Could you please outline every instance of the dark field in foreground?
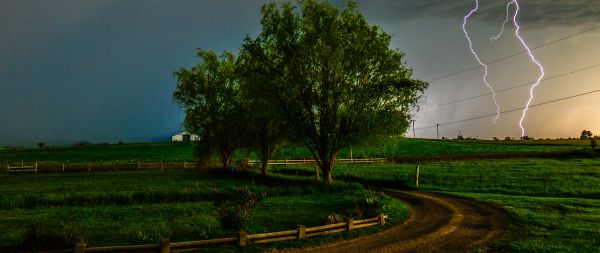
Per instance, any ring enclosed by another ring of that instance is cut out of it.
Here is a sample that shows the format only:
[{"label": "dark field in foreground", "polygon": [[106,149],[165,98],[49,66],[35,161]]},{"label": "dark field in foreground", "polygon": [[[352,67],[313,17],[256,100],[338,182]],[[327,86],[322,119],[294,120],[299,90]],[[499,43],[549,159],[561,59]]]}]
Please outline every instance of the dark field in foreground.
[{"label": "dark field in foreground", "polygon": [[[358,184],[339,182],[333,185],[326,185],[309,180],[285,176],[274,177],[264,180],[251,174],[227,173],[197,174],[185,171],[156,171],[118,172],[79,173],[65,174],[54,173],[13,175],[0,177],[0,251],[17,249],[28,226],[34,224],[67,234],[72,233],[83,236],[89,246],[125,245],[140,243],[156,243],[162,237],[177,241],[185,241],[235,236],[236,232],[224,228],[219,217],[219,205],[229,193],[250,192],[258,194],[261,199],[252,210],[246,229],[251,233],[271,232],[293,229],[300,224],[308,226],[323,225],[327,216],[333,213],[352,216],[360,214],[362,200],[375,197],[383,204],[383,212],[388,213],[391,223],[400,222],[407,214],[407,207],[402,203],[391,198],[374,195]],[[287,244],[298,246],[321,243],[348,235],[336,235],[309,240],[300,244]],[[285,244],[266,245],[266,247],[281,247]],[[365,232],[357,231],[353,236]]]}]

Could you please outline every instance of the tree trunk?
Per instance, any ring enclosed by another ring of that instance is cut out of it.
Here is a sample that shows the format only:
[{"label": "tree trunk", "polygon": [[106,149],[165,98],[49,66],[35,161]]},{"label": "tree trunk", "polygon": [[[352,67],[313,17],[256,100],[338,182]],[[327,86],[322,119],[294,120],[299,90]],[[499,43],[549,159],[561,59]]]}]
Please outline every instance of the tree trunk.
[{"label": "tree trunk", "polygon": [[204,170],[208,169],[211,156],[209,151],[207,147],[209,145],[208,144],[202,141],[197,143],[194,150],[196,158],[197,158],[197,169]]},{"label": "tree trunk", "polygon": [[228,155],[221,155],[221,159],[222,163],[224,169],[227,169],[231,167],[231,157]]},{"label": "tree trunk", "polygon": [[332,172],[332,170],[334,166],[336,157],[337,157],[337,152],[334,153],[334,154],[325,161],[323,161],[323,167],[321,168],[323,173],[323,178],[326,183],[329,184],[333,183]]},{"label": "tree trunk", "polygon": [[262,161],[262,165],[261,169],[262,173],[262,176],[267,176],[268,174],[268,157],[267,159],[263,158]]},{"label": "tree trunk", "polygon": [[232,149],[226,148],[221,148],[220,152],[220,156],[223,167],[223,169],[227,169],[231,167],[231,159],[233,151]]},{"label": "tree trunk", "polygon": [[262,165],[261,170],[262,172],[262,176],[267,176],[268,174],[268,167],[269,163],[268,162],[273,150],[269,147],[264,145],[261,151],[261,159]]}]

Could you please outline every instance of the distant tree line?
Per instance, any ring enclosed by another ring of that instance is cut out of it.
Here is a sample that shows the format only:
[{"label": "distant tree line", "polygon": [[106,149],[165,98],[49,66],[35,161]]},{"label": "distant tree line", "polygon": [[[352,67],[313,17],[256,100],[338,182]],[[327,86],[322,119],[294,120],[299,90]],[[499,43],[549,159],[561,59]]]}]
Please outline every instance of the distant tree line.
[{"label": "distant tree line", "polygon": [[185,112],[184,125],[187,131],[201,136],[195,151],[199,161],[199,166],[205,168],[212,154],[219,154],[223,168],[231,167],[233,151],[240,148],[255,151],[262,161],[262,174],[267,175],[269,157],[283,141],[298,143],[306,146],[316,160],[326,182],[332,182],[332,171],[336,157],[341,149],[360,142],[375,135],[401,135],[408,129],[410,118],[409,110],[416,105],[418,99],[426,88],[428,83],[412,78],[412,70],[405,66],[404,54],[400,50],[390,48],[391,35],[368,23],[360,13],[355,2],[350,2],[345,9],[335,8],[326,1],[306,0],[294,5],[290,3],[272,3],[262,6],[261,15],[262,32],[255,37],[246,37],[237,56],[227,50],[218,55],[210,50],[198,50],[199,63],[190,68],[180,68],[175,74],[177,85],[173,98]]}]

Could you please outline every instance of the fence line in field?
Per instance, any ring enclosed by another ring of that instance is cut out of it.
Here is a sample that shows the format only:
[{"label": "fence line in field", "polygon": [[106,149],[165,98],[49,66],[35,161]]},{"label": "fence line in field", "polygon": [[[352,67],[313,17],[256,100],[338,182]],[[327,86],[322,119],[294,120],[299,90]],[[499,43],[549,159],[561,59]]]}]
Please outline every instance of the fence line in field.
[{"label": "fence line in field", "polygon": [[382,212],[377,217],[360,220],[354,220],[350,218],[345,222],[331,224],[308,228],[303,225],[299,225],[295,230],[291,230],[256,234],[249,234],[244,231],[240,231],[236,237],[231,237],[205,240],[181,242],[171,242],[169,239],[161,238],[159,244],[98,247],[87,248],[86,243],[82,240],[74,245],[74,249],[68,249],[48,251],[46,253],[72,252],[76,253],[109,252],[142,251],[151,252],[170,253],[189,252],[201,250],[207,246],[217,246],[236,244],[241,247],[251,244],[262,244],[281,241],[296,240],[331,234],[379,225],[385,225],[386,217]]},{"label": "fence line in field", "polygon": [[[22,161],[19,163],[7,163],[1,166],[7,173],[16,172],[30,172],[34,173],[43,172],[60,172],[85,171],[89,172],[121,169],[140,170],[158,170],[187,169],[192,169],[196,168],[197,162],[193,161],[172,161],[168,162],[164,161],[158,162],[143,162],[139,161],[133,162],[121,162],[117,161],[105,162],[65,163],[49,162],[42,161],[36,162],[26,162]],[[316,159],[281,159],[279,160],[269,160],[269,165],[297,165],[316,164]],[[342,164],[357,163],[385,163],[388,158],[368,158],[360,159],[354,158],[352,159],[337,159],[336,163]],[[261,164],[261,160],[248,160],[249,165]],[[221,162],[213,160],[209,163],[214,166],[219,166]]]}]

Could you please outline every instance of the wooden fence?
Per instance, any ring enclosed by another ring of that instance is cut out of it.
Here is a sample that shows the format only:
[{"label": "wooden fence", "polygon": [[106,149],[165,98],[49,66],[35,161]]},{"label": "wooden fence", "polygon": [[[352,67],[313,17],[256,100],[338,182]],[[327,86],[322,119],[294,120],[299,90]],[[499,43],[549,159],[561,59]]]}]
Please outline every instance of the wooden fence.
[{"label": "wooden fence", "polygon": [[[23,161],[3,164],[1,168],[9,173],[14,172],[29,172],[33,173],[44,172],[90,172],[116,170],[158,170],[193,169],[197,166],[195,161],[163,161],[159,162],[127,161],[94,162],[76,163],[63,163],[48,161],[26,162]],[[316,164],[316,160],[312,159],[285,159],[281,160],[269,160],[269,164],[274,165],[297,165]],[[340,164],[359,163],[385,163],[387,158],[371,158],[355,159],[337,159],[336,163]],[[249,165],[261,164],[261,160],[248,160]],[[215,160],[210,162],[214,166],[219,166],[220,162]]]},{"label": "wooden fence", "polygon": [[243,247],[249,244],[262,244],[274,242],[302,239],[353,230],[356,229],[378,225],[385,225],[386,216],[380,213],[377,217],[368,219],[358,220],[349,219],[345,222],[308,228],[300,224],[295,230],[256,234],[249,234],[241,230],[236,237],[221,238],[205,240],[182,242],[171,242],[169,239],[161,238],[158,244],[133,245],[123,246],[95,247],[87,248],[86,243],[82,241],[76,244],[73,249],[69,249],[46,251],[46,253],[68,253],[72,252],[76,253],[109,252],[122,252],[135,251],[168,253],[191,252],[200,250],[210,246],[237,245]]}]

